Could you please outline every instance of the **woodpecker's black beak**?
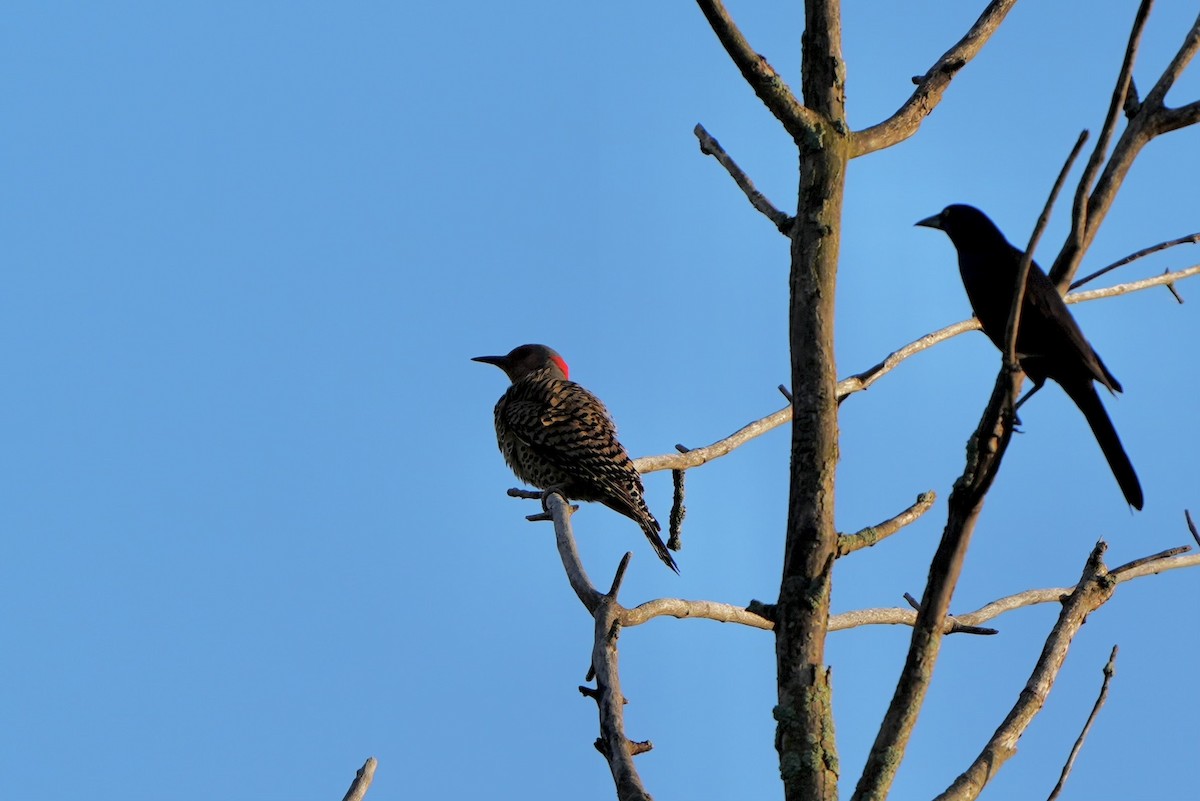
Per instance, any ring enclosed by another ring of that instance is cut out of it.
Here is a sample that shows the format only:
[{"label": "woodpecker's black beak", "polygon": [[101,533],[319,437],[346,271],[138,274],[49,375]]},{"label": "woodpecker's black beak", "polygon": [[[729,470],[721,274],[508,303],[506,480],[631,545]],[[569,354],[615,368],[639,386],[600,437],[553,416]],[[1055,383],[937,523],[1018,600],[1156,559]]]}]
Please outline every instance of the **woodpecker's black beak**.
[{"label": "woodpecker's black beak", "polygon": [[479,357],[474,357],[470,360],[488,364],[503,368],[506,362],[506,356],[481,356]]},{"label": "woodpecker's black beak", "polygon": [[919,226],[932,228],[940,230],[945,230],[942,221],[942,215],[940,213],[921,220],[914,224],[915,226]]}]

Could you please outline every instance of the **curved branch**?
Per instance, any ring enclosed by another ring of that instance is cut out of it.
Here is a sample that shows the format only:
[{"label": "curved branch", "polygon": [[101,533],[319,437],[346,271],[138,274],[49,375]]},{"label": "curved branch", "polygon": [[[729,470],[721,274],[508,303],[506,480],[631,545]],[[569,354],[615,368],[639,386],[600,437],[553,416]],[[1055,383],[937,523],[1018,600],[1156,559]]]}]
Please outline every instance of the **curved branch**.
[{"label": "curved branch", "polygon": [[563,565],[572,588],[583,605],[594,616],[604,596],[592,585],[582,564],[573,535],[571,521],[572,509],[563,496],[557,491],[547,491],[543,496],[543,506],[552,517],[556,538],[556,542]]},{"label": "curved branch", "polygon": [[981,50],[1015,4],[1017,0],[994,0],[985,9],[967,34],[938,60],[925,75],[914,79],[917,87],[911,96],[898,111],[885,121],[853,134],[851,138],[851,157],[856,157],[894,145],[913,135],[919,128],[921,123],[937,105],[954,76]]},{"label": "curved branch", "polygon": [[764,630],[773,630],[774,622],[745,608],[730,604],[711,601],[695,601],[673,598],[659,598],[641,604],[635,608],[622,610],[619,620],[623,626],[629,627],[639,625],[657,617],[669,616],[679,619],[705,619],[725,623],[736,623]]}]

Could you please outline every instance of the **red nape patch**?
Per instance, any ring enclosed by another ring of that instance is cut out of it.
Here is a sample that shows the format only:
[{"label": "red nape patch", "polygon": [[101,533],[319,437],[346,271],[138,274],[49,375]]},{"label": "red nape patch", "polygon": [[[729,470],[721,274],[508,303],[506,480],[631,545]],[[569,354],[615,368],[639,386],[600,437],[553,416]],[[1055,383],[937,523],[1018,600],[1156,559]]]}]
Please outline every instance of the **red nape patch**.
[{"label": "red nape patch", "polygon": [[569,371],[568,366],[561,356],[556,354],[551,358],[554,362],[561,370],[565,378],[569,378]]}]

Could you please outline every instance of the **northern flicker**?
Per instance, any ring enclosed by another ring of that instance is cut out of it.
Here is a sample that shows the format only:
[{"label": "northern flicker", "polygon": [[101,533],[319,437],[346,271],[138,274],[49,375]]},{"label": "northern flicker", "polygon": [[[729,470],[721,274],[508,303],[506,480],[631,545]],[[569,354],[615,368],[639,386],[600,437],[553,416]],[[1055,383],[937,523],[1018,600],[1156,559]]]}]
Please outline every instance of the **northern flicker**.
[{"label": "northern flicker", "polygon": [[481,356],[472,360],[500,367],[513,383],[495,405],[495,425],[499,447],[506,462],[520,480],[540,489],[559,488],[570,500],[598,502],[637,522],[661,560],[678,574],[678,568],[659,535],[661,527],[645,504],[643,482],[623,445],[617,440],[615,425],[601,401],[587,390],[568,379],[568,366],[558,353],[545,345],[528,344],[518,347],[504,356]]}]

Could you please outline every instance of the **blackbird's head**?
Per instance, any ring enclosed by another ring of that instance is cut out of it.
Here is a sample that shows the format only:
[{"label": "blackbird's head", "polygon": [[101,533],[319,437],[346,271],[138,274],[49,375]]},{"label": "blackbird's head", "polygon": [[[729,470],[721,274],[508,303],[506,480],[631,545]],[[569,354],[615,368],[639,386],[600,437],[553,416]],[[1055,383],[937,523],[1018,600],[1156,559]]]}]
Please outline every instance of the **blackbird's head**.
[{"label": "blackbird's head", "polygon": [[959,250],[990,247],[1007,243],[1003,235],[991,220],[980,209],[964,204],[951,204],[937,214],[919,221],[915,225],[943,230]]}]

